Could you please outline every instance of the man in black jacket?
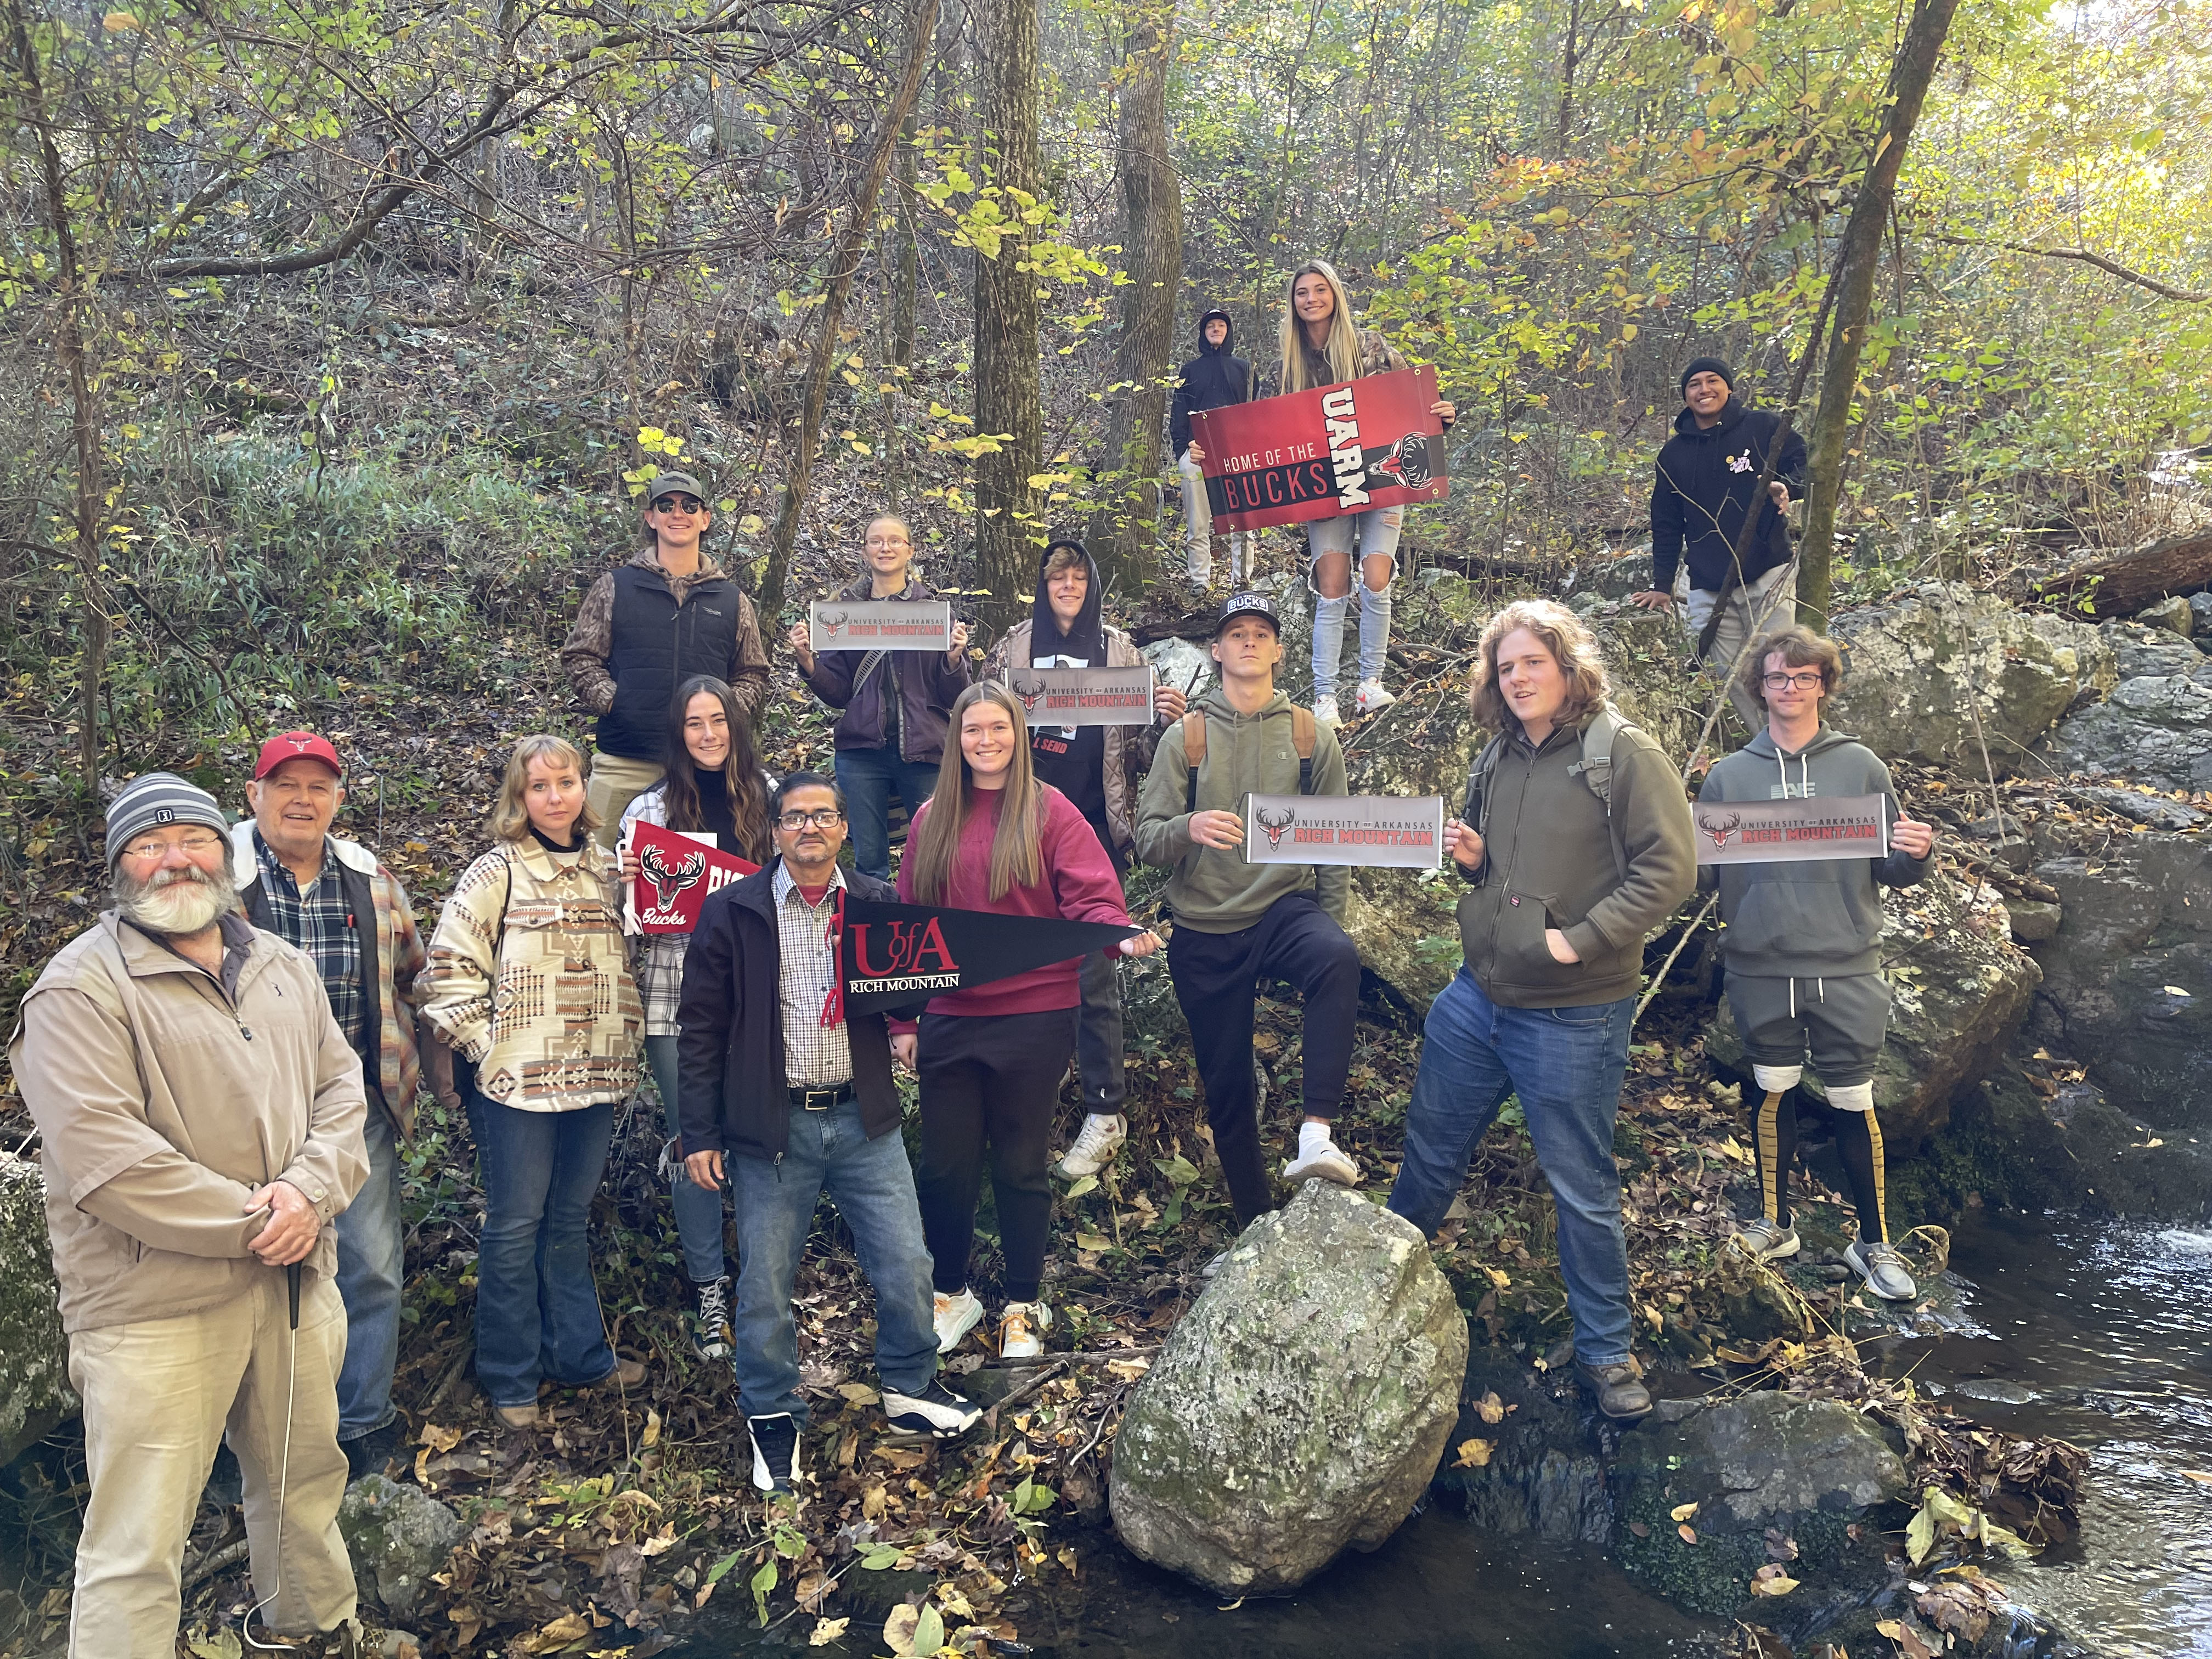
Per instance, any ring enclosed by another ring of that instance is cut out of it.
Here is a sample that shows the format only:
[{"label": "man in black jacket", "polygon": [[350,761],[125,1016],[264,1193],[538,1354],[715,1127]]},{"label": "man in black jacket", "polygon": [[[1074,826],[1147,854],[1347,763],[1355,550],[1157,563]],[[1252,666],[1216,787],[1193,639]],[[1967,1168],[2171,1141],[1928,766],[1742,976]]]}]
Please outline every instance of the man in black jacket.
[{"label": "man in black jacket", "polygon": [[1781,422],[1776,414],[1747,408],[1734,393],[1732,369],[1719,358],[1698,357],[1686,365],[1680,380],[1685,405],[1658,457],[1650,504],[1654,578],[1653,588],[1631,597],[1647,609],[1671,610],[1678,566],[1686,558],[1690,584],[1685,623],[1693,638],[1700,635],[1718,607],[1724,607],[1708,655],[1748,734],[1765,729],[1765,712],[1732,671],[1747,641],[1796,620],[1796,566],[1786,520],[1790,502],[1805,495],[1807,447],[1794,429],[1784,441],[1758,524],[1738,569],[1735,550],[1758,478],[1765,469]]},{"label": "man in black jacket", "polygon": [[895,901],[890,884],[838,868],[845,825],[842,795],[821,774],[800,770],[785,778],[771,807],[778,856],[764,869],[708,896],[687,954],[679,1012],[679,1088],[687,1173],[702,1188],[732,1187],[740,1246],[734,1368],[751,1437],[753,1484],[763,1492],[788,1491],[799,1473],[798,1445],[809,1413],[800,1387],[792,1292],[819,1196],[827,1189],[851,1231],[877,1302],[876,1352],[884,1410],[895,1429],[945,1439],[965,1431],[981,1411],[939,1382],[932,1281],[884,1015],[843,1012],[837,941],[845,896]]},{"label": "man in black jacket", "polygon": [[[1200,318],[1199,356],[1182,366],[1170,407],[1170,439],[1182,477],[1188,537],[1187,573],[1191,580],[1203,586],[1212,580],[1212,516],[1202,468],[1187,453],[1192,439],[1190,414],[1250,400],[1257,393],[1249,362],[1231,354],[1233,323],[1226,312],[1213,308]],[[1240,583],[1249,543],[1247,532],[1230,536],[1230,584]]]}]

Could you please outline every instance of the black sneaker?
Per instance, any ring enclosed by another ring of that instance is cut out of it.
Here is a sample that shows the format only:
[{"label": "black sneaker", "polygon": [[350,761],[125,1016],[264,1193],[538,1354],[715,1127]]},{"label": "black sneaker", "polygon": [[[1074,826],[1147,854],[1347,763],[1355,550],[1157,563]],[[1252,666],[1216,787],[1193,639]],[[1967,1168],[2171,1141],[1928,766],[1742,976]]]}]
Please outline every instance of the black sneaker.
[{"label": "black sneaker", "polygon": [[393,1456],[399,1451],[403,1437],[403,1425],[396,1417],[393,1420],[355,1439],[340,1442],[340,1448],[347,1458],[349,1484],[371,1473],[382,1473]]},{"label": "black sneaker", "polygon": [[731,1281],[726,1275],[710,1281],[695,1282],[696,1310],[692,1318],[690,1334],[695,1351],[702,1360],[715,1362],[728,1360],[734,1348],[734,1335],[729,1308]]},{"label": "black sneaker", "polygon": [[760,1492],[790,1492],[798,1475],[799,1426],[790,1413],[747,1419],[752,1445],[752,1484]]},{"label": "black sneaker", "polygon": [[953,1392],[934,1376],[922,1391],[910,1395],[886,1389],[883,1395],[884,1408],[891,1427],[902,1432],[922,1435],[939,1439],[950,1439],[967,1431],[981,1416],[981,1409],[966,1398]]}]

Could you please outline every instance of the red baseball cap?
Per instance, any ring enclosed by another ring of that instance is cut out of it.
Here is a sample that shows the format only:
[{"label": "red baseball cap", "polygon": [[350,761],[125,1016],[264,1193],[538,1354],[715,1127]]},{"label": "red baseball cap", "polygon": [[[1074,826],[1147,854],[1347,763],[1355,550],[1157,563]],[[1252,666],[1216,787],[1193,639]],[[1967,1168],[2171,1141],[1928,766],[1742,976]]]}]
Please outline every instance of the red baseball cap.
[{"label": "red baseball cap", "polygon": [[332,744],[326,739],[306,730],[296,730],[273,736],[261,748],[252,776],[254,781],[261,781],[284,762],[299,757],[321,761],[342,779],[345,769]]}]

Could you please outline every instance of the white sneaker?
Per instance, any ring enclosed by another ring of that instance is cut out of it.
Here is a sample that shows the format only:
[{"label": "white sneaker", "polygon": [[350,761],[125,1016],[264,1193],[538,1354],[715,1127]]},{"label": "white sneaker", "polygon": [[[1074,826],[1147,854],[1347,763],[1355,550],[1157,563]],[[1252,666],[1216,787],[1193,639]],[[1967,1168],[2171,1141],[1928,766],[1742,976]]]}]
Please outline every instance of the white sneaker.
[{"label": "white sneaker", "polygon": [[1316,697],[1312,706],[1312,710],[1316,724],[1320,726],[1336,726],[1342,724],[1336,697],[1332,694]]},{"label": "white sneaker", "polygon": [[1043,1354],[1042,1333],[1050,1328],[1053,1322],[1052,1310],[1042,1299],[1028,1303],[1008,1303],[1001,1315],[1000,1354],[1001,1360],[1033,1359]]},{"label": "white sneaker", "polygon": [[1355,711],[1360,717],[1376,713],[1394,703],[1397,700],[1395,695],[1385,689],[1379,679],[1368,679],[1359,682],[1355,700]]},{"label": "white sneaker", "polygon": [[1094,1176],[1109,1162],[1127,1139],[1127,1127],[1125,1115],[1089,1114],[1077,1139],[1060,1161],[1058,1170],[1063,1178],[1073,1180]]},{"label": "white sneaker", "polygon": [[982,1305],[969,1289],[964,1288],[956,1294],[935,1293],[933,1299],[933,1320],[941,1353],[950,1352],[982,1321],[984,1311]]},{"label": "white sneaker", "polygon": [[1310,1153],[1305,1153],[1285,1162],[1282,1173],[1285,1181],[1294,1185],[1316,1178],[1325,1179],[1349,1188],[1358,1185],[1360,1170],[1356,1162],[1334,1145],[1332,1139],[1320,1143]]},{"label": "white sneaker", "polygon": [[1917,1285],[1899,1251],[1890,1243],[1855,1241],[1844,1251],[1845,1262],[1865,1279],[1868,1288],[1882,1299],[1895,1301],[1912,1300],[1917,1294]]}]

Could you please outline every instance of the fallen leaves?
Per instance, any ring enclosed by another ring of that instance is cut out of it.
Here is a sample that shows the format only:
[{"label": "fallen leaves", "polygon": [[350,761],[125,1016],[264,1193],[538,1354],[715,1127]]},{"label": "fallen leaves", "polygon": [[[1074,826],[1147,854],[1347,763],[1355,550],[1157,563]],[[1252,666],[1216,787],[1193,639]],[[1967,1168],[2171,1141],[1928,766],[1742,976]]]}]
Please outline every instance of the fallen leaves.
[{"label": "fallen leaves", "polygon": [[1894,1619],[1877,1621],[1875,1627],[1878,1632],[1897,1644],[1904,1659],[1933,1659],[1933,1650],[1911,1626]]},{"label": "fallen leaves", "polygon": [[1484,1423],[1494,1425],[1503,1421],[1508,1409],[1493,1389],[1486,1392],[1474,1405],[1475,1411]]},{"label": "fallen leaves", "polygon": [[1782,1565],[1771,1563],[1756,1569],[1749,1587],[1755,1596],[1778,1597],[1788,1594],[1797,1588],[1800,1581],[1789,1577]]},{"label": "fallen leaves", "polygon": [[1700,1503],[1693,1501],[1677,1505],[1669,1511],[1669,1519],[1678,1522],[1685,1522],[1693,1517],[1700,1509]]},{"label": "fallen leaves", "polygon": [[1478,1437],[1473,1437],[1461,1443],[1457,1448],[1454,1468],[1486,1468],[1491,1461],[1494,1449],[1492,1442]]},{"label": "fallen leaves", "polygon": [[809,1646],[820,1647],[831,1645],[841,1641],[850,1621],[849,1617],[825,1618],[818,1620],[809,1637]]}]

